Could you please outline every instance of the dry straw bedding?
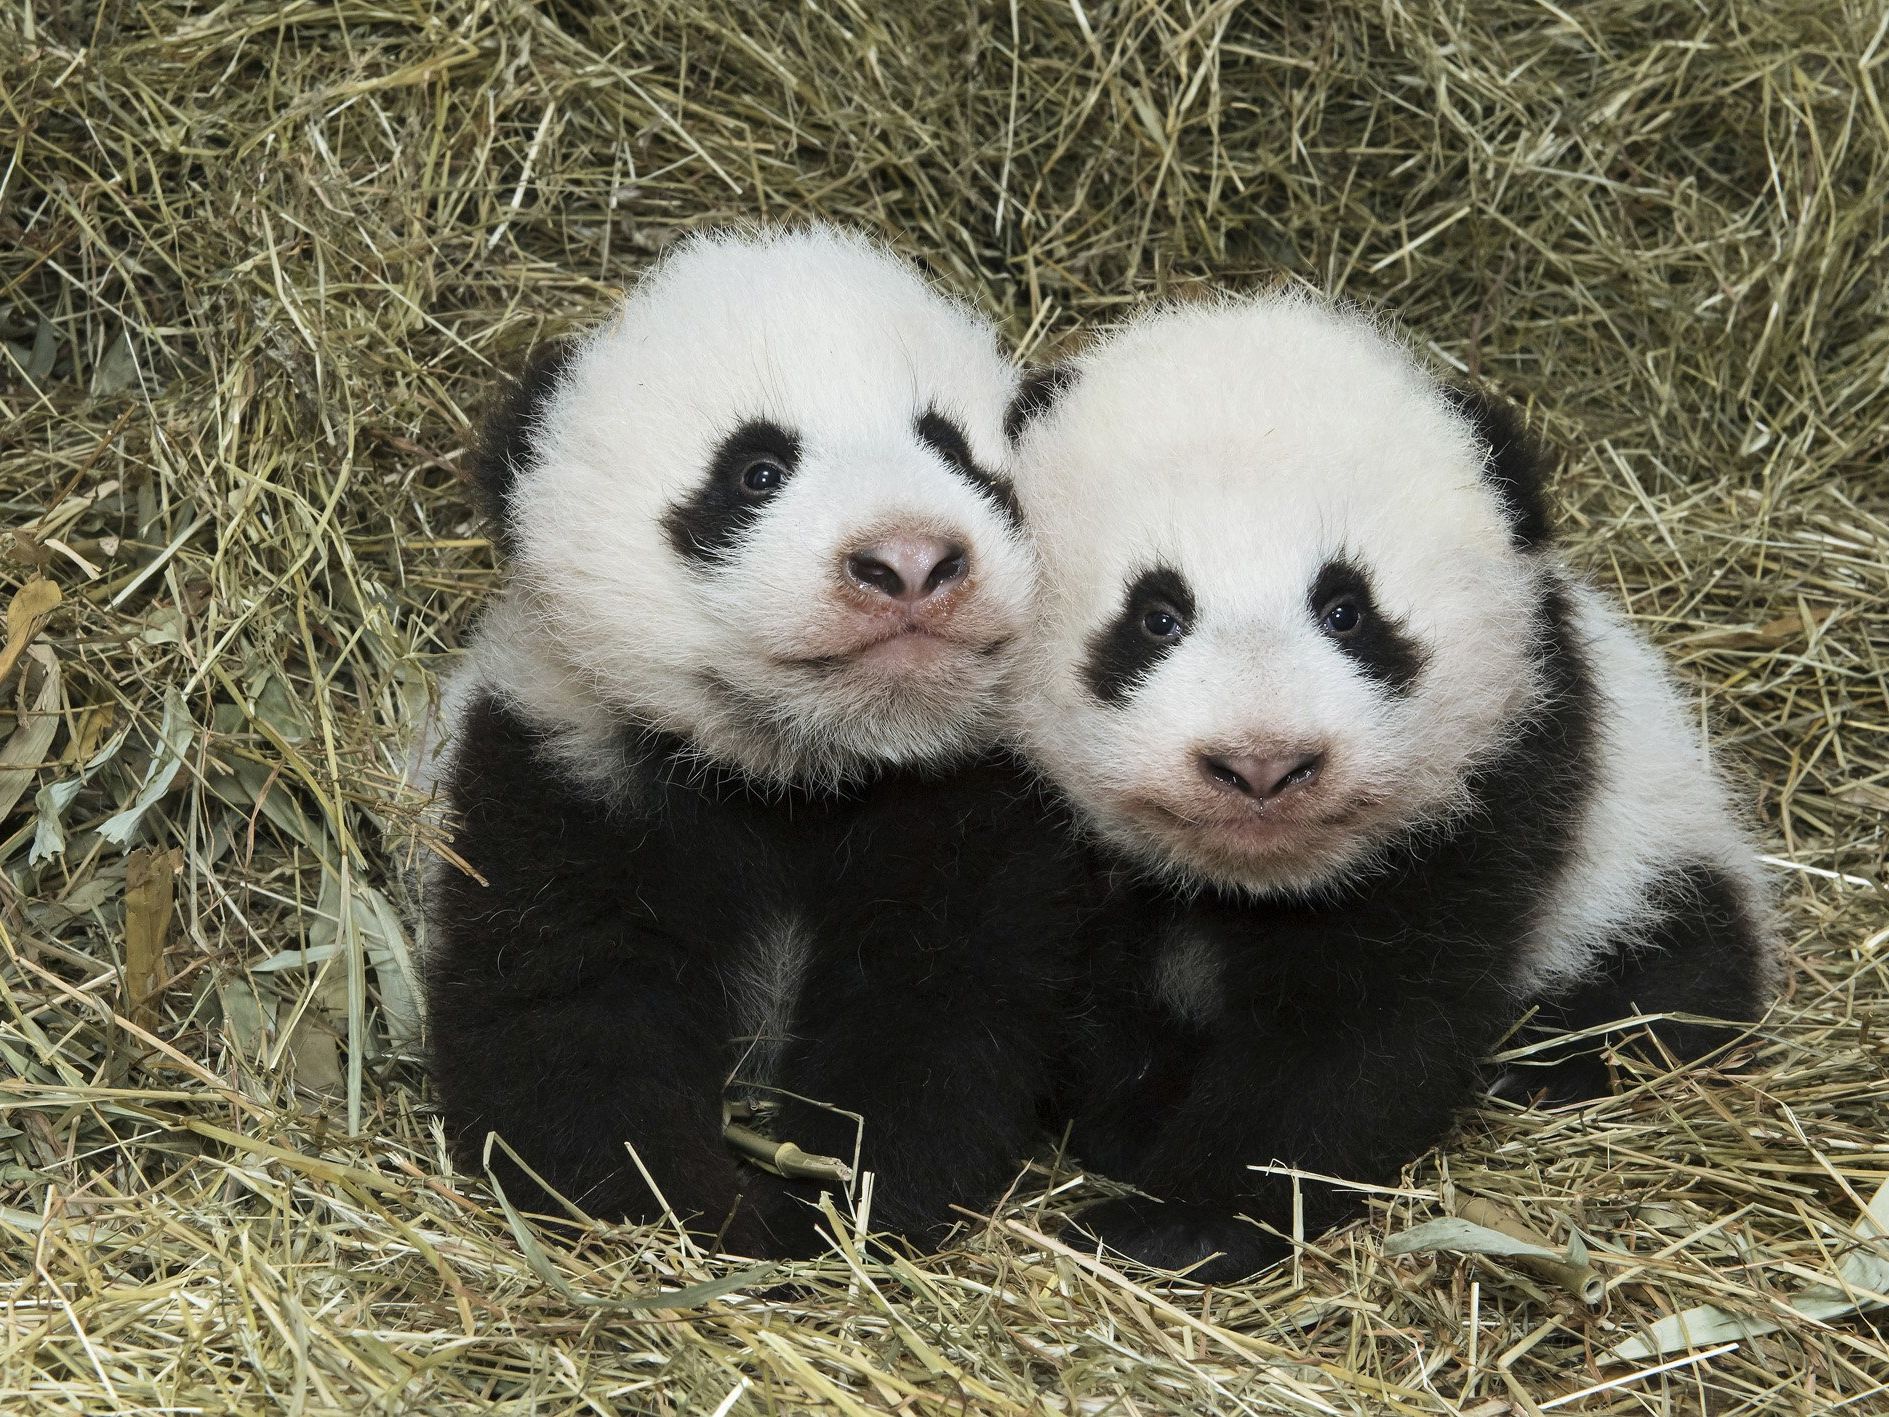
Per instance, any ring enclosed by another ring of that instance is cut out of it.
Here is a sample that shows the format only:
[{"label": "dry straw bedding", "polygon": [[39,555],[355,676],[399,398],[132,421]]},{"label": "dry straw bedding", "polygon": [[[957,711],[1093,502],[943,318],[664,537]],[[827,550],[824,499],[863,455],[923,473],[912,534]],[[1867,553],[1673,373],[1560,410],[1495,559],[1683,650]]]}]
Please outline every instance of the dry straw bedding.
[{"label": "dry straw bedding", "polygon": [[[1345,4],[1026,0],[1013,4],[481,3],[29,0],[0,12],[0,599],[9,601],[0,733],[0,1411],[665,1412],[1889,1412],[1886,1311],[1819,1325],[1782,1301],[1836,1267],[1863,1205],[1889,1174],[1889,928],[1883,813],[1889,806],[1889,18],[1872,2],[1363,0]],[[1619,593],[1697,688],[1719,745],[1745,763],[1793,948],[1789,987],[1740,1074],[1627,1073],[1608,1104],[1559,1114],[1488,1105],[1369,1214],[1248,1287],[1155,1289],[1058,1246],[1057,1219],[1086,1183],[1049,1167],[945,1255],[885,1265],[846,1253],[769,1278],[688,1250],[669,1231],[517,1225],[447,1166],[414,1062],[394,881],[414,845],[393,746],[495,570],[457,471],[482,396],[541,334],[593,314],[678,232],[716,220],[820,214],[880,229],[999,315],[1026,354],[1189,282],[1301,278],[1398,312],[1433,355],[1530,401],[1567,456],[1558,478],[1573,555]],[[1578,1228],[1607,1287],[1597,1307],[1504,1260],[1385,1256],[1386,1238],[1479,1198],[1501,1201],[1560,1244]],[[1701,1302],[1783,1325],[1658,1374],[1604,1353],[1660,1316]]]}]

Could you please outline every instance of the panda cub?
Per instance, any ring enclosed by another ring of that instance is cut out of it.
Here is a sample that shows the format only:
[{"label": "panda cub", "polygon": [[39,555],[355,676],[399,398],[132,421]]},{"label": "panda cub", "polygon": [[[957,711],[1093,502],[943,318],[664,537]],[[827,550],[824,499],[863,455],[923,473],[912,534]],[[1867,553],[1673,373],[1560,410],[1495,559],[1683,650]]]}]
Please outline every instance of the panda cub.
[{"label": "panda cub", "polygon": [[1366,319],[1295,294],[1151,313],[1044,380],[1015,416],[1026,420],[1013,472],[1046,580],[1020,712],[1026,753],[1067,797],[1105,860],[1115,918],[1093,963],[1096,1003],[1073,1123],[1073,1147],[1089,1166],[1160,1199],[1104,1202],[1081,1222],[1118,1253],[1215,1282],[1246,1275],[1283,1252],[1284,1243],[1241,1218],[1312,1235],[1347,1214],[1355,1192],[1261,1169],[1273,1162],[1339,1180],[1382,1184],[1444,1135],[1493,1048],[1525,1017],[1541,1031],[1590,1031],[1520,1079],[1520,1091],[1572,1098],[1605,1090],[1602,1025],[1650,1012],[1659,1049],[1693,1059],[1734,1035],[1690,1018],[1755,1019],[1771,982],[1771,942],[1754,857],[1681,699],[1654,652],[1554,554],[1538,456],[1512,412],[1480,394],[1439,387]]},{"label": "panda cub", "polygon": [[[494,1131],[538,1177],[591,1214],[647,1219],[669,1211],[740,1253],[787,1256],[815,1248],[813,1190],[738,1161],[722,1139],[726,1094],[780,1099],[779,1137],[874,1171],[874,1228],[930,1237],[996,1196],[1031,1145],[1048,1080],[1067,936],[1056,846],[1026,773],[991,751],[1036,573],[1007,485],[989,470],[1008,452],[1003,420],[1017,381],[988,326],[866,239],[817,227],[785,234],[701,236],[667,255],[602,329],[540,355],[492,419],[475,467],[510,573],[446,692],[432,763],[466,870],[436,865],[426,883],[426,990],[432,1077],[461,1165],[477,1173]],[[543,1194],[495,1147],[495,1171],[513,1198],[542,1205]]]}]

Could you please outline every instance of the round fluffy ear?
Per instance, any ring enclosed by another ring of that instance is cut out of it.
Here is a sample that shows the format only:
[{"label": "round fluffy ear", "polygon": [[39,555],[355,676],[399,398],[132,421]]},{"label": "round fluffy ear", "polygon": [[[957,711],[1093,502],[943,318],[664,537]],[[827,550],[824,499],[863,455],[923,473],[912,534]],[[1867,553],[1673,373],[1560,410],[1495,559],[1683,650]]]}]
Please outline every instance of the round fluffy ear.
[{"label": "round fluffy ear", "polygon": [[1487,450],[1483,475],[1500,496],[1509,520],[1513,544],[1520,549],[1535,549],[1551,541],[1554,533],[1547,507],[1545,483],[1552,461],[1540,442],[1528,432],[1521,414],[1513,404],[1486,389],[1446,385],[1444,395],[1455,410],[1469,421],[1478,440]]},{"label": "round fluffy ear", "polygon": [[1071,364],[1050,364],[1027,371],[1005,414],[1004,430],[1009,440],[1014,444],[1031,422],[1049,410],[1064,391],[1076,378],[1076,368]]},{"label": "round fluffy ear", "polygon": [[522,372],[512,380],[488,412],[471,459],[471,475],[499,546],[508,554],[512,551],[510,496],[520,472],[530,465],[544,409],[576,354],[576,341],[558,338],[539,346],[529,357]]}]

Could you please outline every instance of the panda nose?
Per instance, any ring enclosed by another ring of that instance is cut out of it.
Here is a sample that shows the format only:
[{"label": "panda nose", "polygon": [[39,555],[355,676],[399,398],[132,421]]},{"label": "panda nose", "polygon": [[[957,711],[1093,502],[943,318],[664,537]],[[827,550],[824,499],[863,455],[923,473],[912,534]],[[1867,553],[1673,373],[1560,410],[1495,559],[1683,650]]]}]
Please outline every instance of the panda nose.
[{"label": "panda nose", "polygon": [[845,574],[857,585],[901,603],[915,604],[940,595],[962,582],[968,573],[969,553],[961,544],[938,537],[900,534],[889,536],[847,554],[844,559]]},{"label": "panda nose", "polygon": [[1277,755],[1200,753],[1197,760],[1200,773],[1216,787],[1258,801],[1272,800],[1315,781],[1325,756],[1320,751],[1299,750]]}]

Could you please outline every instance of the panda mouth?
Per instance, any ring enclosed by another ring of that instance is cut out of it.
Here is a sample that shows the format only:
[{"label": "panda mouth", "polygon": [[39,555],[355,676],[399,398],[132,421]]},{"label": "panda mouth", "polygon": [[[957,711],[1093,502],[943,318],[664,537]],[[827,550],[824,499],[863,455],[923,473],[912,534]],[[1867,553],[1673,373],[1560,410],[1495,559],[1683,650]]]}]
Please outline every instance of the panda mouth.
[{"label": "panda mouth", "polygon": [[841,651],[815,655],[783,657],[777,661],[788,666],[828,673],[839,672],[852,667],[903,664],[965,654],[988,657],[999,653],[1009,641],[1010,636],[1000,636],[988,642],[974,642],[955,635],[948,635],[920,625],[903,625],[884,633],[867,637]]},{"label": "panda mouth", "polygon": [[929,661],[965,648],[960,642],[918,627],[911,627],[867,642],[845,657],[853,663],[864,665],[904,665],[916,660]]},{"label": "panda mouth", "polygon": [[1386,801],[1380,794],[1360,791],[1318,808],[1296,802],[1246,805],[1231,812],[1219,801],[1192,811],[1151,796],[1136,797],[1123,804],[1128,815],[1139,823],[1141,830],[1200,866],[1241,876],[1251,872],[1273,873],[1311,867],[1335,857],[1346,857],[1384,835]]},{"label": "panda mouth", "polygon": [[1247,835],[1270,838],[1293,823],[1280,821],[1281,813],[1260,806],[1235,815],[1220,813],[1197,815],[1184,812],[1152,799],[1146,799],[1140,804],[1145,810],[1144,814],[1153,816],[1165,825],[1182,828],[1190,833],[1203,834]]},{"label": "panda mouth", "polygon": [[1218,809],[1207,812],[1190,813],[1153,798],[1141,798],[1129,805],[1136,815],[1169,832],[1179,832],[1194,838],[1214,838],[1256,848],[1278,848],[1312,835],[1344,830],[1358,820],[1359,810],[1351,805],[1321,816],[1308,815],[1294,805],[1256,804],[1233,813]]}]

